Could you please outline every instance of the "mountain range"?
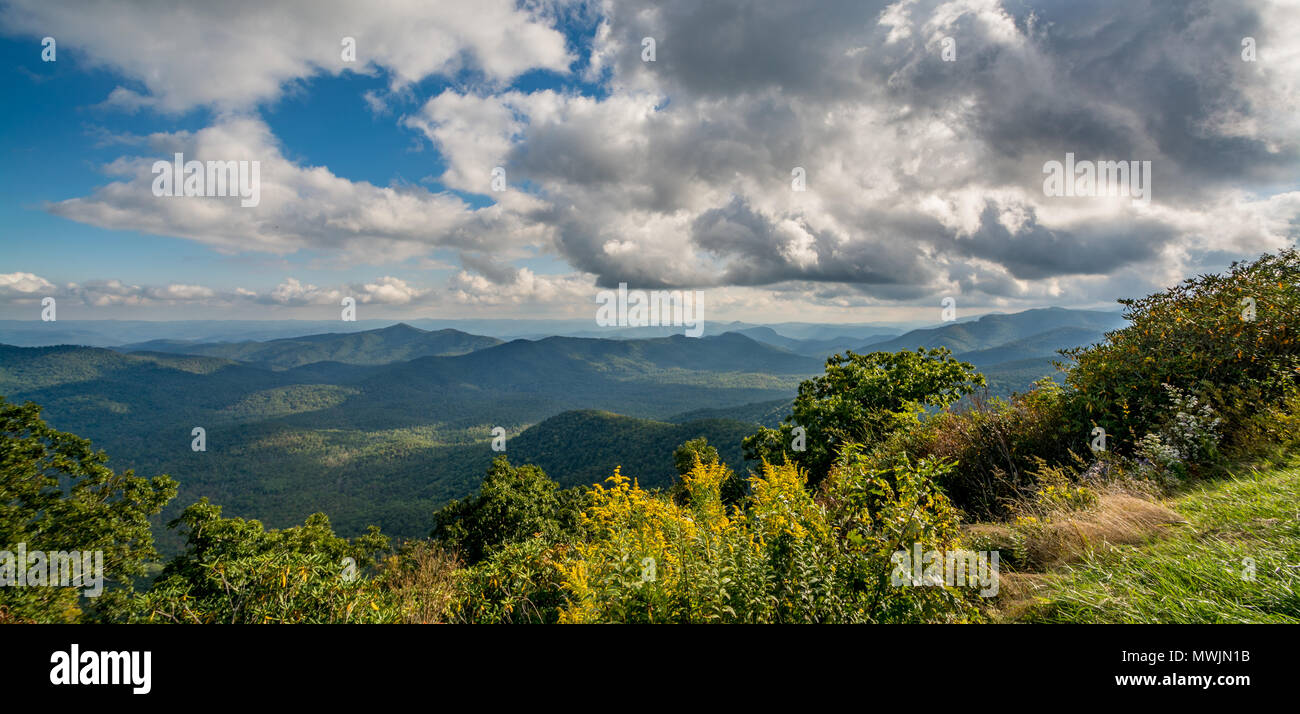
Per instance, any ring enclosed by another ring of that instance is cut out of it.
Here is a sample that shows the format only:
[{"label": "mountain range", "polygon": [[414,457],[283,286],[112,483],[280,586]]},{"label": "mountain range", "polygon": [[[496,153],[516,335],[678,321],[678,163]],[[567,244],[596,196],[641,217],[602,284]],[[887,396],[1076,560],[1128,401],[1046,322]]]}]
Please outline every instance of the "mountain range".
[{"label": "mountain range", "polygon": [[[72,345],[25,347],[0,345],[0,393],[11,401],[35,400],[53,426],[89,438],[112,456],[111,466],[172,475],[181,482],[181,494],[159,521],[204,495],[226,507],[228,514],[260,518],[273,528],[297,522],[316,510],[328,513],[342,532],[356,533],[372,522],[398,537],[425,535],[438,505],[473,492],[495,453],[488,447],[495,427],[506,429],[507,455],[517,462],[538,463],[564,486],[601,481],[618,465],[647,486],[667,486],[675,476],[671,456],[676,445],[696,436],[706,436],[733,468],[743,469],[739,442],[760,426],[780,423],[801,380],[821,373],[826,353],[946,346],[981,368],[995,392],[1008,393],[1052,372],[1054,350],[1093,342],[1124,321],[1116,314],[1051,308],[920,329],[899,336],[868,326],[801,329],[799,338],[773,327],[733,324],[737,329],[712,336],[605,339],[562,336],[507,341],[448,328],[427,331],[406,322],[357,331],[281,335],[266,339],[193,340],[162,337],[104,348]],[[192,451],[192,429],[205,428],[206,451]],[[161,533],[162,547],[174,547],[174,535]]]},{"label": "mountain range", "polygon": [[249,340],[238,342],[200,343],[181,340],[154,340],[115,347],[122,352],[156,352],[219,357],[272,368],[290,368],[312,363],[333,361],[349,364],[374,365],[414,359],[427,356],[451,356],[465,354],[502,343],[501,339],[470,334],[452,329],[428,331],[401,323],[384,328],[352,333],[326,333],[262,341]]}]

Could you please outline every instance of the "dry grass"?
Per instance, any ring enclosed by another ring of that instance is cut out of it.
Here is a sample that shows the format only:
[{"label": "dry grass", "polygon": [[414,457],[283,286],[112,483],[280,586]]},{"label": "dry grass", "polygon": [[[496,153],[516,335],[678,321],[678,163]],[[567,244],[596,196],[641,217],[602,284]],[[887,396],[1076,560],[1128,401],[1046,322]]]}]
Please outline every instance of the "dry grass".
[{"label": "dry grass", "polygon": [[[1300,623],[1300,532],[1296,503],[1300,503],[1300,465],[1287,467],[1243,470],[1229,478],[1190,485],[1164,502],[1188,520],[1187,526],[1155,529],[1166,536],[1143,543],[1096,549],[1050,573],[1028,577],[1024,588],[1011,587],[1016,599],[997,603],[1003,618],[1024,622],[1112,623]],[[1149,524],[1158,513],[1141,519]]]},{"label": "dry grass", "polygon": [[1017,620],[1037,604],[1037,594],[1045,589],[1053,576],[1039,573],[1026,573],[1004,572],[999,574],[999,590],[996,597],[981,604],[981,610],[991,621],[996,622]]},{"label": "dry grass", "polygon": [[393,558],[385,562],[382,577],[391,596],[395,598],[402,624],[439,624],[449,621],[455,591],[456,573],[461,563],[454,555],[436,545],[423,541],[417,541],[410,543],[401,558]]},{"label": "dry grass", "polygon": [[1184,524],[1185,520],[1172,510],[1151,501],[1125,493],[1102,494],[1094,506],[1085,510],[1056,515],[1037,527],[1023,529],[1020,540],[1020,561],[1036,570],[1050,569],[1079,558],[1094,548],[1104,545],[1129,545],[1147,542],[1172,526]]},{"label": "dry grass", "polygon": [[1048,572],[1065,564],[1080,560],[1096,549],[1110,546],[1143,544],[1160,537],[1172,527],[1186,523],[1185,519],[1173,511],[1131,491],[1116,490],[1099,496],[1095,504],[1083,510],[1051,512],[1034,525],[975,524],[964,527],[968,540],[982,550],[998,550],[1011,556],[1008,563],[1019,572],[1000,572],[998,593],[995,599],[983,604],[982,609],[993,621],[1016,620],[1038,605],[1039,593],[1049,591],[1055,576]]},{"label": "dry grass", "polygon": [[1000,572],[998,594],[993,600],[983,603],[982,610],[994,621],[1015,620],[1035,606],[1037,593],[1049,587],[1054,576],[1047,572],[1074,561],[1101,547],[1142,544],[1157,538],[1170,528],[1186,522],[1180,515],[1152,500],[1142,490],[1111,483],[1090,507],[1078,510],[1037,510],[1034,522],[1021,521],[1016,524],[981,523],[962,526],[967,542],[974,549],[1000,552],[1004,563],[1014,572]]}]

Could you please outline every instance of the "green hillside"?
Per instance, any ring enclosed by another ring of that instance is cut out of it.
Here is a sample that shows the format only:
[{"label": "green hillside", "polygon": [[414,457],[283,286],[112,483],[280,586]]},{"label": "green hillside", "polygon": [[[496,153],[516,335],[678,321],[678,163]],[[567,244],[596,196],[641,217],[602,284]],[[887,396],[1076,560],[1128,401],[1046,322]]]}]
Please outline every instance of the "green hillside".
[{"label": "green hillside", "polygon": [[[426,357],[377,366],[326,361],[281,370],[214,357],[155,353],[127,353],[84,347],[0,348],[0,393],[11,401],[35,400],[52,426],[85,436],[112,454],[114,467],[173,474],[180,483],[180,496],[158,520],[172,518],[179,507],[205,495],[225,506],[229,514],[260,518],[272,527],[297,522],[317,511],[328,512],[343,533],[356,533],[372,522],[399,537],[426,535],[429,513],[444,502],[474,492],[493,453],[488,445],[493,426],[505,427],[512,438],[509,453],[537,454],[538,461],[576,467],[567,478],[581,481],[605,468],[619,443],[636,444],[625,466],[645,472],[648,482],[665,483],[673,471],[662,468],[677,443],[702,434],[717,442],[731,463],[739,458],[739,441],[747,425],[714,422],[697,435],[681,425],[647,421],[693,410],[789,400],[801,379],[821,368],[818,362],[734,334],[717,337],[620,340],[562,338],[504,343],[456,357]],[[565,454],[548,446],[547,429],[529,434],[527,427],[572,410],[618,411],[636,419],[589,425],[591,446],[566,441]],[[192,428],[206,429],[207,451],[191,451]],[[171,534],[164,534],[164,547],[176,546]]]},{"label": "green hillside", "polygon": [[329,361],[363,365],[377,365],[429,356],[445,356],[465,354],[502,343],[499,339],[469,334],[452,329],[428,331],[400,323],[389,327],[353,333],[329,333],[266,341],[196,344],[183,341],[161,340],[129,345],[119,349],[128,352],[154,352],[177,353],[225,358],[275,368],[290,368],[312,363]]},{"label": "green hillside", "polygon": [[664,421],[681,424],[700,420],[727,419],[769,427],[776,427],[791,412],[792,400],[786,399],[773,400],[724,408],[708,408],[689,411],[667,417]]},{"label": "green hillside", "polygon": [[513,461],[539,465],[563,487],[604,482],[618,465],[645,488],[665,488],[678,479],[672,456],[675,447],[691,439],[703,436],[717,449],[722,460],[738,473],[746,470],[740,442],[757,430],[757,425],[730,419],[707,419],[678,424],[629,417],[607,412],[584,410],[563,413],[531,427],[509,442],[508,454]]},{"label": "green hillside", "polygon": [[961,353],[957,355],[960,359],[981,367],[1036,358],[1059,359],[1058,351],[1097,343],[1104,340],[1105,334],[1103,330],[1072,326],[1058,328],[1006,343],[995,347]]}]

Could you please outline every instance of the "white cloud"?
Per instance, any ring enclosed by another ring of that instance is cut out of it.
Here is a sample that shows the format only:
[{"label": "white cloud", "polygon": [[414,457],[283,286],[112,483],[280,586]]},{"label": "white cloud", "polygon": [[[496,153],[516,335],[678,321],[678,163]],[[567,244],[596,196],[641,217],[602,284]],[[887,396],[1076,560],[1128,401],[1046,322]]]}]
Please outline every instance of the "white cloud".
[{"label": "white cloud", "polygon": [[[456,68],[466,52],[490,81],[445,90],[400,122],[431,140],[445,161],[445,186],[490,197],[496,204],[477,209],[453,195],[376,186],[288,160],[261,120],[228,113],[203,131],[151,136],[149,156],[125,157],[105,168],[119,178],[88,197],[53,204],[52,212],[94,225],[188,238],[227,252],[325,251],[343,261],[387,265],[452,248],[465,267],[442,288],[415,288],[394,278],[323,289],[289,280],[259,299],[286,305],[335,303],[345,290],[386,305],[430,304],[443,296],[464,305],[570,305],[590,298],[592,282],[713,288],[740,311],[798,303],[847,309],[958,294],[969,304],[1093,303],[1146,292],[1227,256],[1246,256],[1295,242],[1300,211],[1294,179],[1300,159],[1300,46],[1297,15],[1269,0],[1210,7],[1181,25],[1156,6],[1119,0],[1090,3],[1002,3],[986,0],[818,3],[814,8],[775,2],[667,0],[654,4],[604,2],[585,77],[604,84],[598,98],[563,92],[503,90],[498,82],[531,67],[567,68],[562,39],[543,21],[510,3],[433,11],[393,4],[371,22],[341,3],[326,3],[322,16],[278,42],[249,29],[260,66],[249,75],[222,72],[206,86],[185,58],[151,78],[113,42],[73,21],[70,35],[96,57],[144,83],[150,93],[114,92],[109,102],[124,107],[246,106],[277,94],[288,79],[337,70],[333,35],[357,35],[359,54],[392,71],[396,83]],[[255,210],[217,199],[156,200],[148,191],[150,161],[183,149],[188,158],[261,159],[263,201]],[[1067,151],[1084,158],[1150,160],[1155,171],[1151,206],[1135,208],[1128,200],[1049,198],[1041,190],[1043,161],[1062,159]],[[174,12],[123,34],[169,57]],[[550,251],[570,263],[568,275],[536,275],[507,261]],[[195,35],[195,53],[223,68],[223,41]],[[405,39],[426,27],[455,39],[431,49]],[[1259,62],[1237,61],[1242,34],[1257,36]],[[486,190],[495,166],[506,167],[510,191]],[[641,62],[639,40],[657,37],[657,62]],[[791,168],[806,169],[808,191],[791,191]],[[955,39],[956,62],[939,57],[945,37]],[[365,98],[375,112],[389,110],[382,94]],[[720,22],[741,11],[747,20],[720,31]]]},{"label": "white cloud", "polygon": [[[152,155],[122,157],[104,169],[121,179],[101,187],[89,196],[50,204],[48,210],[65,218],[117,230],[131,230],[190,239],[227,253],[251,251],[283,255],[310,248],[328,250],[344,262],[385,263],[421,256],[436,246],[471,248],[502,245],[514,238],[528,242],[537,238],[528,231],[526,214],[543,204],[520,191],[508,195],[500,205],[474,209],[451,193],[432,193],[420,187],[382,187],[337,176],[325,167],[300,165],[285,158],[265,122],[252,117],[230,116],[201,131],[156,134],[148,138]],[[179,151],[186,161],[259,161],[260,201],[256,207],[243,207],[239,198],[154,196],[152,166],[156,160],[169,160]]]},{"label": "white cloud", "polygon": [[[115,90],[109,101],[132,109],[147,105],[168,112],[181,112],[203,105],[223,110],[248,108],[278,98],[288,82],[318,75],[383,68],[397,88],[434,74],[453,74],[461,68],[480,70],[490,82],[503,82],[536,67],[565,73],[570,62],[562,34],[552,26],[552,20],[510,0],[476,0],[472,3],[389,0],[362,3],[349,0],[238,0],[177,4],[166,0],[143,0],[127,3],[85,3],[68,0],[9,0],[0,14],[0,22],[11,33],[56,37],[60,48],[75,48],[95,64],[105,65],[148,88],[148,97],[125,89]],[[343,37],[356,40],[356,63],[345,63],[342,58]]]},{"label": "white cloud", "polygon": [[27,297],[35,295],[47,295],[56,288],[53,283],[37,275],[25,271],[5,274],[0,274],[0,298]]}]

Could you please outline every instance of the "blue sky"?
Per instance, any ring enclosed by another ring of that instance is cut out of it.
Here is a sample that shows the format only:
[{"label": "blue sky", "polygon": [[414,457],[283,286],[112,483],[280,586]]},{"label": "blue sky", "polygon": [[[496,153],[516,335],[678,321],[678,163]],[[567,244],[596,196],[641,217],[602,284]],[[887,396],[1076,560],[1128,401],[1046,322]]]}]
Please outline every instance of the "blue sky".
[{"label": "blue sky", "polygon": [[[62,316],[94,319],[321,318],[353,295],[367,317],[581,317],[590,314],[596,291],[614,285],[703,291],[711,320],[851,322],[930,319],[951,296],[963,315],[1046,306],[1103,307],[1295,242],[1300,224],[1299,19],[1273,0],[1196,7],[1194,21],[1170,22],[1170,9],[1109,0],[1086,4],[981,0],[818,3],[560,0],[543,3],[485,0],[472,6],[395,2],[364,8],[343,0],[236,0],[230,9],[155,1],[87,6],[62,0],[0,0],[0,75],[8,111],[1,113],[0,317],[33,318],[44,295],[58,297]],[[157,199],[150,191],[152,163],[178,150],[200,161],[259,160],[264,200],[254,208],[221,198]],[[1068,153],[1081,159],[1151,161],[1154,178],[1150,206],[1102,197],[1044,195],[1042,167]],[[57,39],[57,62],[42,62],[41,38]],[[357,62],[342,62],[343,37],[356,39]],[[488,188],[496,166],[510,177],[503,193]],[[1249,35],[1259,56],[1246,61],[1239,48]]]},{"label": "blue sky", "polygon": [[[198,283],[230,290],[246,283],[250,273],[276,281],[287,271],[304,280],[327,283],[340,281],[339,270],[319,267],[321,252],[310,250],[275,258],[250,254],[229,255],[196,243],[135,231],[111,230],[82,224],[47,213],[45,203],[87,195],[107,180],[99,167],[123,155],[123,145],[112,137],[144,136],[157,132],[198,131],[214,120],[214,112],[202,106],[176,116],[145,111],[126,112],[100,105],[118,85],[142,91],[138,84],[92,61],[74,47],[59,47],[56,62],[41,62],[41,42],[34,38],[0,38],[0,65],[4,72],[4,92],[12,107],[26,110],[0,113],[0,147],[7,159],[0,215],[8,263],[63,283],[110,274],[130,283]],[[340,178],[377,185],[417,185],[433,192],[451,191],[475,207],[492,204],[491,194],[454,191],[438,181],[446,166],[438,150],[427,138],[399,123],[400,115],[453,86],[474,82],[476,71],[466,70],[453,77],[432,76],[393,96],[387,111],[375,112],[363,98],[369,92],[384,92],[390,83],[385,71],[366,73],[346,71],[337,76],[317,76],[297,82],[277,99],[256,108],[295,163],[327,167]],[[600,88],[554,72],[539,69],[514,79],[506,88],[529,92],[547,89],[596,96]],[[575,49],[590,44],[592,28],[581,21],[566,25],[566,39]],[[564,268],[563,261],[541,256],[519,262],[542,273]],[[396,265],[390,273],[411,279],[426,275],[429,271]],[[434,252],[436,258],[449,259],[453,256]]]}]

